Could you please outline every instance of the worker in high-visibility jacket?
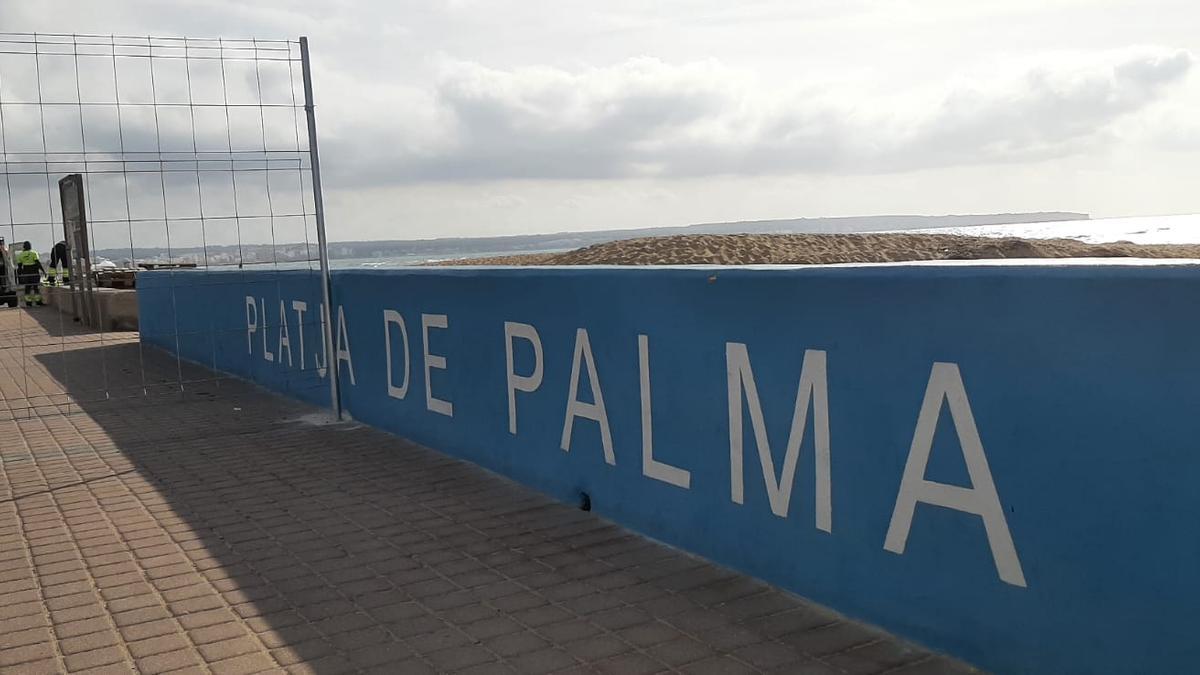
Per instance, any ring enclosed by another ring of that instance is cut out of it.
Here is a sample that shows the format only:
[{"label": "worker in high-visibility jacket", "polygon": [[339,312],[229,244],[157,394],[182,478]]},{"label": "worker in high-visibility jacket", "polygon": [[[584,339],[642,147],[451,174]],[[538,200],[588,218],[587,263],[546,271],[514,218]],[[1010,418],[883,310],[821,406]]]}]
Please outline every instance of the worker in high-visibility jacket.
[{"label": "worker in high-visibility jacket", "polygon": [[49,269],[47,271],[47,281],[50,286],[66,286],[69,282],[69,278],[70,264],[67,245],[65,240],[59,242],[52,248],[51,252]]},{"label": "worker in high-visibility jacket", "polygon": [[39,305],[44,305],[40,291],[41,279],[44,269],[37,252],[32,250],[30,241],[24,241],[23,250],[17,253],[15,260],[18,283],[24,286],[24,297],[26,306]]}]

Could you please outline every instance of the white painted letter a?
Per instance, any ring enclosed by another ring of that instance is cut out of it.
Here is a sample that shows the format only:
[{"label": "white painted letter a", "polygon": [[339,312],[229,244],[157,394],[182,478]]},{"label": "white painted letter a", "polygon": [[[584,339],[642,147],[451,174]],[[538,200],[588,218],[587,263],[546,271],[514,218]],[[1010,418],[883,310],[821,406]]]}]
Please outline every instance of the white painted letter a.
[{"label": "white painted letter a", "polygon": [[[969,403],[958,364],[934,363],[914,434],[895,507],[885,540],[884,549],[899,554],[904,554],[917,502],[922,502],[980,516],[983,520],[988,541],[1000,580],[1019,587],[1027,586]],[[972,487],[968,488],[929,481],[924,478],[943,401],[947,401],[967,468]]]}]

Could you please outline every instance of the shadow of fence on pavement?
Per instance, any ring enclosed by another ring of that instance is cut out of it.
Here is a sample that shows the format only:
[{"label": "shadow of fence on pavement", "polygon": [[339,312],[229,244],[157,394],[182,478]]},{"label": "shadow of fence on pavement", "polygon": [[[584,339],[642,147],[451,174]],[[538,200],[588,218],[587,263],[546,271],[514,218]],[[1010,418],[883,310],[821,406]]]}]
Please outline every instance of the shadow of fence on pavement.
[{"label": "shadow of fence on pavement", "polygon": [[779,590],[649,540],[480,469],[364,426],[326,423],[322,412],[238,381],[220,379],[156,395],[117,400],[95,397],[101,372],[136,390],[142,376],[156,387],[176,380],[180,366],[170,355],[129,342],[36,355],[37,362],[69,391],[82,415],[64,417],[112,467],[113,475],[159,525],[142,541],[125,532],[132,553],[146,569],[145,593],[167,607],[188,639],[208,662],[225,657],[225,647],[269,654],[271,663],[316,672],[455,672],[473,667],[488,672],[548,672],[575,668],[624,673],[680,669],[689,664],[752,671],[872,673],[908,666],[918,672],[967,672],[959,665],[850,621]]}]

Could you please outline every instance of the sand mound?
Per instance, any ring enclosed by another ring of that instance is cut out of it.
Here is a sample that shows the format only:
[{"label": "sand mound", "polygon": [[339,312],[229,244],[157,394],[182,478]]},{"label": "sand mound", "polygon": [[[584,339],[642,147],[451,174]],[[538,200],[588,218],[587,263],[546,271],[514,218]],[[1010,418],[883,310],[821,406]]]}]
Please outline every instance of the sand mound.
[{"label": "sand mound", "polygon": [[1200,258],[1200,245],[1140,245],[1127,242],[1092,244],[1066,239],[991,238],[936,234],[875,234],[790,234],[694,235],[643,238],[610,242],[563,253],[519,255],[440,262],[439,265],[564,265],[815,264],[1025,258],[1113,257],[1170,258]]}]

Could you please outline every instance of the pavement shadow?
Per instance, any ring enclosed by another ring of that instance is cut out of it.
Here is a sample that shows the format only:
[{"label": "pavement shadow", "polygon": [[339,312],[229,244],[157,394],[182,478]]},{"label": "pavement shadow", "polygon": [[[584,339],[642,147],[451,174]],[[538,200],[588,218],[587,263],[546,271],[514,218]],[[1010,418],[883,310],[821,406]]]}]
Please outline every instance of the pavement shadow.
[{"label": "pavement shadow", "polygon": [[248,390],[246,383],[139,343],[137,332],[103,332],[91,330],[51,307],[39,307],[25,310],[25,315],[37,329],[26,331],[21,346],[27,357],[37,362],[50,375],[51,381],[40,388],[40,393],[29,392],[30,405],[35,414],[68,412],[69,404],[86,404],[93,411],[102,404],[116,405],[124,401],[163,402],[195,396],[207,397],[224,387],[231,393]]},{"label": "pavement shadow", "polygon": [[879,672],[919,664],[925,672],[969,672],[962,667],[841,617],[770,586],[661,545],[472,466],[361,425],[328,423],[321,411],[234,380],[200,381],[168,395],[113,400],[93,396],[106,386],[170,386],[187,365],[160,351],[128,343],[86,344],[34,357],[71,394],[81,412],[70,423],[96,447],[110,448],[114,470],[127,465],[137,473],[118,477],[163,530],[128,543],[151,590],[207,665],[257,657],[256,665],[316,673],[545,672],[573,669],[626,673],[682,669],[690,663],[724,673],[773,669],[810,673]]}]

